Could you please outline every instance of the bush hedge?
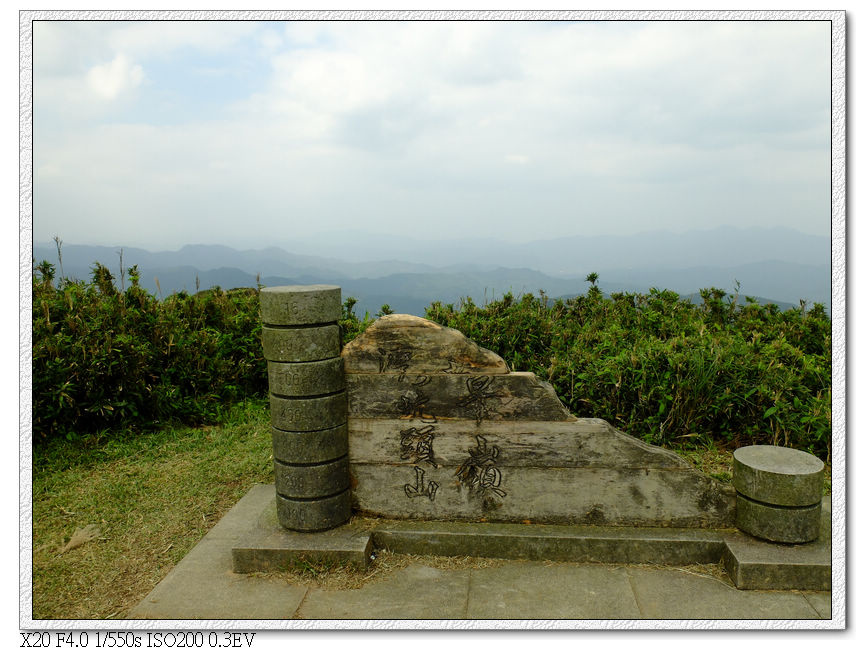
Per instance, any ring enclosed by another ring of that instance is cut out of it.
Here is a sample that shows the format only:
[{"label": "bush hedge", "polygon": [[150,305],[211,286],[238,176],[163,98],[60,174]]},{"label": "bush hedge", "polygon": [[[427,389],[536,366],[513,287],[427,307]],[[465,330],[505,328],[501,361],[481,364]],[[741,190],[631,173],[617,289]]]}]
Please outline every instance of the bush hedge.
[{"label": "bush hedge", "polygon": [[[831,324],[822,306],[781,312],[775,305],[762,306],[712,288],[702,291],[702,304],[693,305],[672,292],[653,290],[648,294],[617,293],[606,299],[595,285],[597,275],[591,274],[589,292],[571,299],[551,301],[544,295],[505,296],[482,307],[467,299],[457,307],[436,302],[427,308],[427,318],[456,329],[505,358],[513,369],[531,371],[552,383],[561,399],[578,416],[602,418],[651,444],[670,446],[694,443],[733,446],[764,443],[792,446],[828,457],[830,450]],[[139,286],[137,268],[128,269],[129,287],[119,291],[108,269],[96,263],[90,281],[55,280],[54,266],[42,261],[33,279],[33,429],[35,442],[59,436],[72,439],[101,432],[153,427],[171,420],[194,424],[220,419],[234,401],[267,395],[266,368],[261,349],[258,289],[210,290],[191,295],[181,292],[160,301]],[[340,323],[344,344],[364,330],[374,319],[353,315],[354,298],[346,299]]]},{"label": "bush hedge", "polygon": [[751,444],[778,444],[810,451],[826,459],[830,453],[831,353],[831,324],[822,305],[780,312],[774,304],[762,306],[750,299],[740,306],[738,297],[714,288],[701,291],[702,305],[681,300],[675,292],[653,290],[648,294],[616,293],[605,299],[593,282],[587,294],[565,301],[525,295],[518,299],[510,294],[481,308],[468,299],[458,307],[433,303],[427,310],[427,318],[456,329],[505,358],[515,370],[531,371],[550,382],[574,415],[604,419],[651,444],[670,446],[694,443],[736,447]]},{"label": "bush hedge", "polygon": [[108,269],[96,263],[89,283],[64,279],[55,287],[53,266],[44,262],[37,267],[33,285],[33,440],[62,436],[69,438],[120,427],[151,427],[170,420],[197,423],[219,419],[229,404],[246,397],[267,393],[266,371],[261,351],[258,293],[254,288],[225,292],[218,288],[191,295],[177,292],[161,302],[139,286],[137,268],[128,269],[130,287],[119,292]]}]

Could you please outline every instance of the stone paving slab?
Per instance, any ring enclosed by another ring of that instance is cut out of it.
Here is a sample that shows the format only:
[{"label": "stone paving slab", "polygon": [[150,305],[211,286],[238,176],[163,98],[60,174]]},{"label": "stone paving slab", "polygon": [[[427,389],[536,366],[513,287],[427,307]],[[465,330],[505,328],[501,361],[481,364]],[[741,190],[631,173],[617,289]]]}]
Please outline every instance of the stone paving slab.
[{"label": "stone paving slab", "polygon": [[832,619],[832,610],[831,593],[827,592],[808,592],[804,594],[805,597],[821,618],[826,619]]},{"label": "stone paving slab", "polygon": [[232,572],[232,547],[249,529],[248,511],[256,511],[273,495],[273,486],[260,485],[255,487],[240,500],[141,602],[128,614],[131,619],[183,620],[192,619],[285,619],[293,614],[306,594],[308,588],[289,584],[285,580],[273,578],[253,578]]},{"label": "stone paving slab", "polygon": [[823,497],[820,534],[816,541],[804,544],[778,544],[764,541],[738,531],[727,532],[723,535],[726,547],[722,557],[725,569],[739,589],[780,589],[829,590],[831,586],[831,530],[830,497]]},{"label": "stone paving slab", "polygon": [[411,565],[378,582],[355,590],[329,591],[312,588],[294,618],[307,619],[466,619],[466,606],[469,590],[469,570],[443,570],[421,565]]},{"label": "stone paving slab", "polygon": [[643,619],[689,619],[734,620],[757,619],[765,620],[810,619],[822,618],[802,592],[745,591],[714,577],[695,575],[672,569],[663,569],[628,567],[632,587]]},{"label": "stone paving slab", "polygon": [[627,565],[505,560],[493,567],[451,570],[431,568],[419,561],[382,579],[372,579],[361,589],[333,591],[291,584],[287,578],[233,572],[232,550],[242,544],[253,529],[272,517],[274,485],[255,485],[131,613],[128,618],[170,620],[209,619],[217,620],[338,619],[576,619],[827,619],[831,617],[831,596],[830,592],[748,591],[735,588],[729,581],[687,573],[690,569],[667,567],[650,568]]},{"label": "stone paving slab", "polygon": [[640,619],[641,615],[629,581],[629,576],[625,567],[619,566],[556,564],[533,562],[517,562],[498,567],[472,571],[466,615],[471,619]]}]

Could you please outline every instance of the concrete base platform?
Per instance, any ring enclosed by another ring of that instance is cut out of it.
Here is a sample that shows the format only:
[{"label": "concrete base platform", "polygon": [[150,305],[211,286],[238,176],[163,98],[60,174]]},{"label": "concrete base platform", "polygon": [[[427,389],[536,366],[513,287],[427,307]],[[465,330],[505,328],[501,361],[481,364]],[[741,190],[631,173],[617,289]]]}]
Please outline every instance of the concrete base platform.
[{"label": "concrete base platform", "polygon": [[800,544],[783,544],[767,542],[738,531],[723,534],[725,547],[722,558],[725,569],[739,589],[784,589],[831,590],[831,534],[830,497],[823,497],[819,536],[815,542]]},{"label": "concrete base platform", "polygon": [[[168,620],[403,619],[764,619],[831,619],[833,614],[828,585],[828,518],[817,544],[791,546],[768,544],[734,531],[663,529],[618,529],[583,527],[359,520],[328,533],[304,534],[283,531],[276,522],[273,485],[255,485],[127,617],[134,619]],[[487,568],[439,569],[417,562],[357,589],[334,590],[291,583],[291,578],[255,573],[289,566],[294,562],[340,562],[364,567],[375,547],[408,554],[471,555],[509,558]],[[734,583],[674,565],[718,563],[722,559]],[[787,591],[767,591],[771,585],[783,582]]]},{"label": "concrete base platform", "polygon": [[233,550],[233,568],[236,573],[278,571],[307,562],[339,563],[365,568],[375,547],[397,553],[417,555],[466,556],[526,560],[592,563],[678,565],[723,563],[733,583],[740,589],[830,589],[831,565],[830,561],[829,498],[825,500],[822,533],[816,542],[794,545],[776,544],[760,540],[736,530],[536,525],[424,521],[365,520],[356,519],[350,524],[322,533],[293,533],[282,528],[277,522],[274,497],[265,502],[260,512],[249,513],[254,519],[248,535]]},{"label": "concrete base platform", "polygon": [[[264,500],[264,505],[247,533],[239,544],[232,549],[233,569],[237,573],[280,571],[300,566],[303,562],[346,565],[363,570],[368,566],[373,547],[370,531],[350,523],[331,530],[314,533],[307,533],[288,531],[279,524],[276,507],[276,493]],[[261,489],[257,485],[253,490]]]}]

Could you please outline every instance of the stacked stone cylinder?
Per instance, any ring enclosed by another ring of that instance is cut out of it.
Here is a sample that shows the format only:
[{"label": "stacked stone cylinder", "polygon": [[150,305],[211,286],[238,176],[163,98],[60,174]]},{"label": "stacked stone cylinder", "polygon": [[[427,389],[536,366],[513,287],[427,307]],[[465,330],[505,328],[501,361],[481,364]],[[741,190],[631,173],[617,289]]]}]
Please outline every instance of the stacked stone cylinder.
[{"label": "stacked stone cylinder", "polygon": [[297,531],[315,531],[333,528],[349,521],[351,510],[348,451],[347,406],[338,321],[341,311],[341,292],[339,287],[328,285],[267,287],[261,290],[262,342],[268,369],[276,494],[278,520],[283,527]]},{"label": "stacked stone cylinder", "polygon": [[774,542],[791,543],[807,543],[819,537],[824,465],[820,459],[804,451],[769,445],[755,445],[737,449],[733,456],[733,483],[737,493],[737,526],[751,535]]}]

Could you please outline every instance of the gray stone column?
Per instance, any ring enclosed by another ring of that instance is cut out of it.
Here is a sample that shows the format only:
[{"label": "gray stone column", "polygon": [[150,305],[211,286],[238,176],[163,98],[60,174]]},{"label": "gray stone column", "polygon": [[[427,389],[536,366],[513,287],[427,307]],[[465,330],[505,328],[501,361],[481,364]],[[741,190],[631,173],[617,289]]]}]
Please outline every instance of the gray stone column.
[{"label": "gray stone column", "polygon": [[791,543],[805,543],[815,540],[819,535],[824,466],[822,461],[809,453],[789,448],[766,445],[755,445],[737,449],[733,456],[733,483],[737,493],[737,527],[756,537],[776,542]]},{"label": "gray stone column", "polygon": [[313,531],[329,529],[347,522],[351,513],[351,502],[348,463],[347,406],[338,321],[341,311],[341,291],[339,287],[328,285],[294,286],[263,288],[260,293],[262,320],[262,342],[268,369],[278,520],[283,527],[298,531]]}]

